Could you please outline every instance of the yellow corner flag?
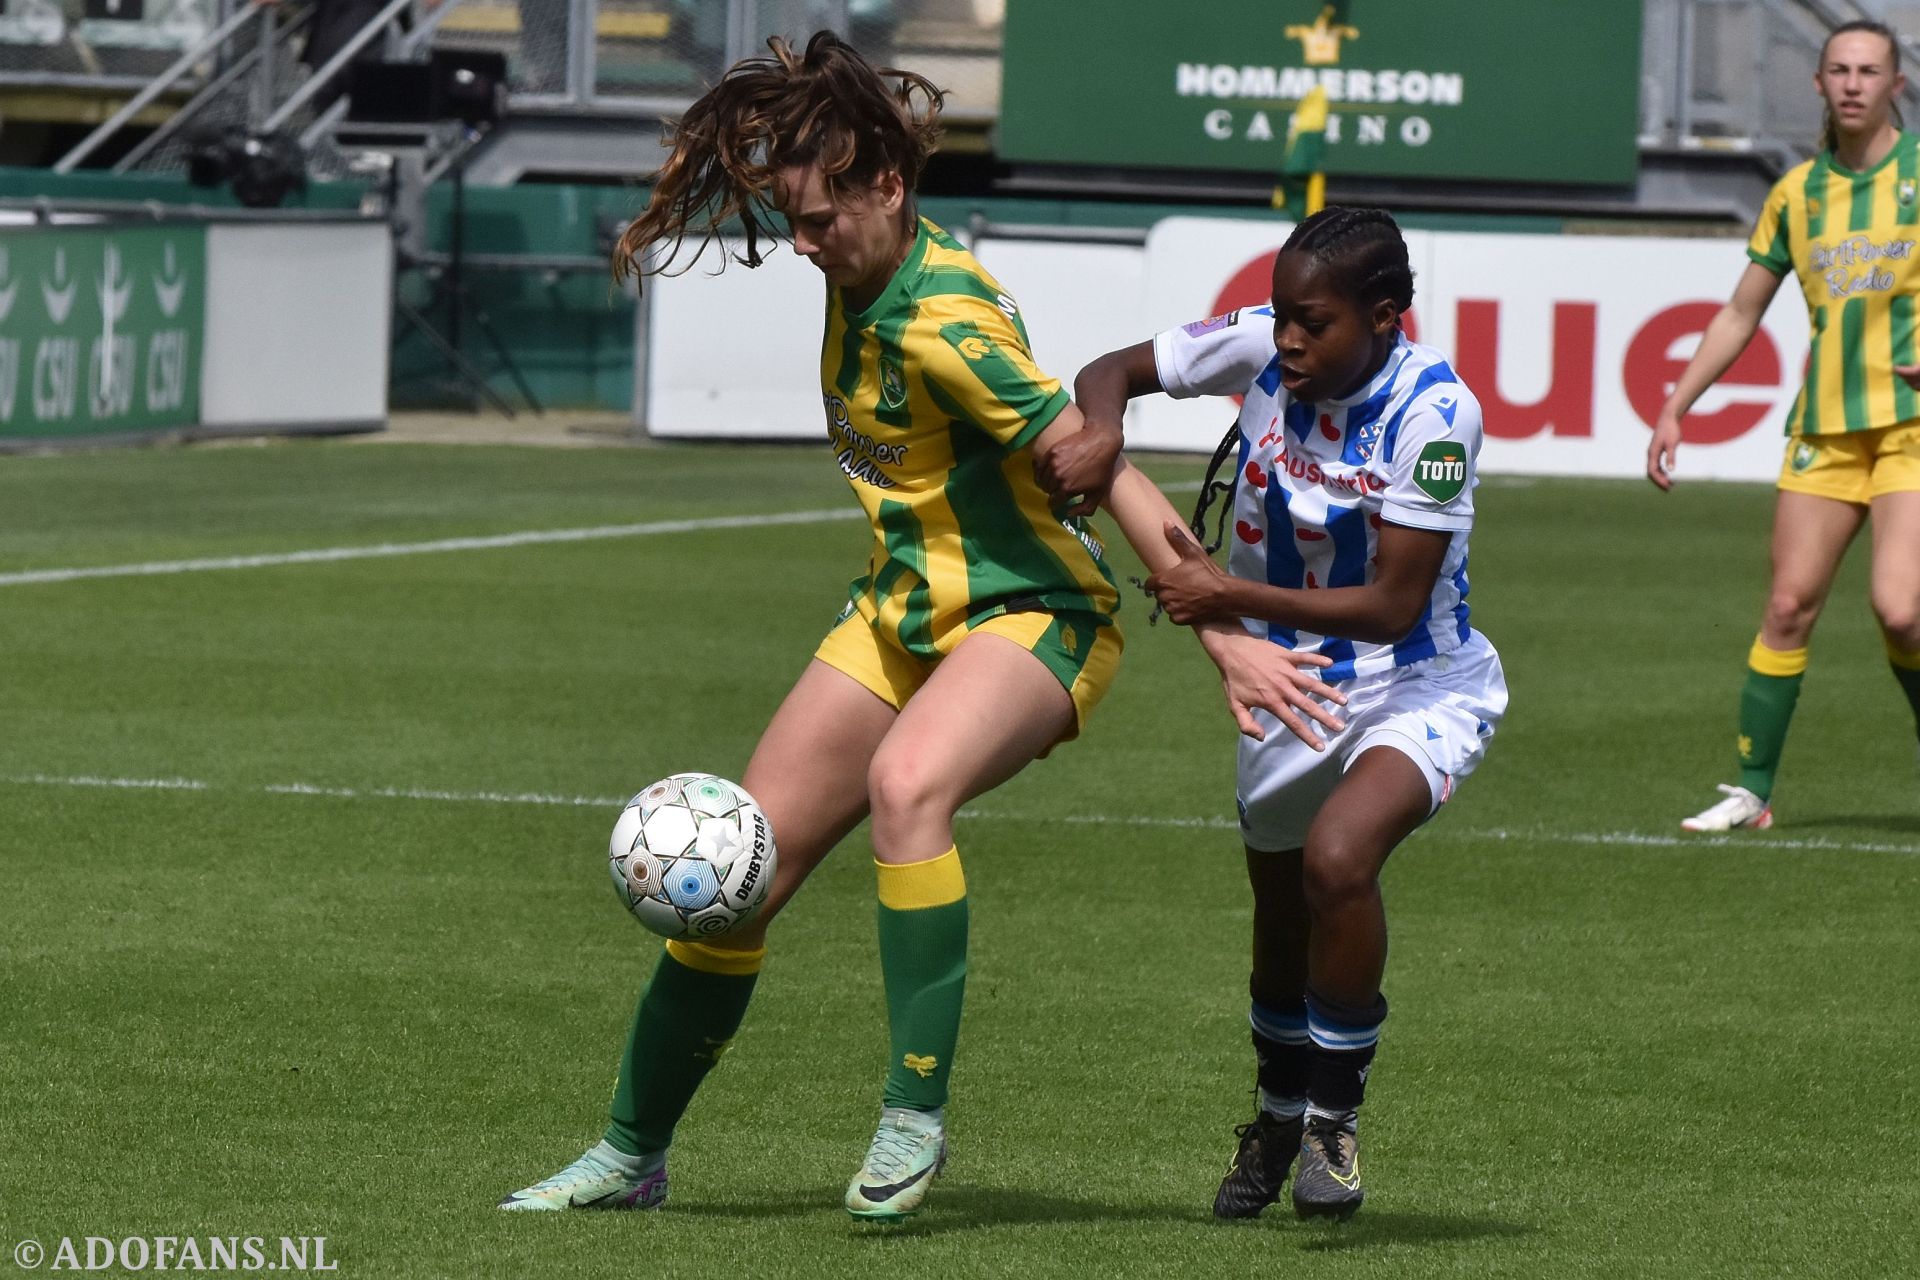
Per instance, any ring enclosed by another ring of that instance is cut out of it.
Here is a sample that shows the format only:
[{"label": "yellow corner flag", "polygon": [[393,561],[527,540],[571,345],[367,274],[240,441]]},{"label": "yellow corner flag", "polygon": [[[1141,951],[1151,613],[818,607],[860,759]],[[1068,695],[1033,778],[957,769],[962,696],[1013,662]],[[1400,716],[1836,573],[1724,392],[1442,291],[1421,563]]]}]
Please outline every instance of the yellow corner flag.
[{"label": "yellow corner flag", "polygon": [[1274,189],[1272,206],[1304,218],[1319,212],[1325,205],[1325,179],[1324,170],[1325,138],[1329,109],[1326,88],[1316,85],[1299,103],[1290,119],[1280,182]]}]

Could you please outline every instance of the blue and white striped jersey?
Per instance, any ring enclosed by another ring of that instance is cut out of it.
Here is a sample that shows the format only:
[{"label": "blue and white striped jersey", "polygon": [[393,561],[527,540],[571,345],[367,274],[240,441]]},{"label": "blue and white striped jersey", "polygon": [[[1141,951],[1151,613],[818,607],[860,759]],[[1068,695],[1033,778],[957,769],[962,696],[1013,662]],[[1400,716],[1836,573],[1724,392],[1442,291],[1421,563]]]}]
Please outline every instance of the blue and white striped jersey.
[{"label": "blue and white striped jersey", "polygon": [[1315,404],[1294,401],[1281,385],[1270,307],[1254,307],[1162,332],[1153,341],[1161,387],[1174,398],[1245,393],[1239,420],[1242,435],[1228,567],[1231,574],[1293,590],[1363,586],[1374,577],[1378,532],[1384,522],[1452,533],[1451,542],[1426,612],[1409,634],[1391,645],[1309,634],[1250,619],[1247,626],[1291,647],[1327,654],[1335,664],[1320,674],[1331,683],[1380,672],[1450,652],[1469,637],[1467,558],[1483,420],[1477,401],[1436,350],[1400,338],[1377,375],[1350,397]]}]

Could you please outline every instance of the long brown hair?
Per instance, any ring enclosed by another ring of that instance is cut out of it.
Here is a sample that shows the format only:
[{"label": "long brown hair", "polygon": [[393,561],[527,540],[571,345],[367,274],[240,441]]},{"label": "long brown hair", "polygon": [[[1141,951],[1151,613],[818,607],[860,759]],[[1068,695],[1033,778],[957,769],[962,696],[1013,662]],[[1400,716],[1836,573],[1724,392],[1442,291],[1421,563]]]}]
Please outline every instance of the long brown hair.
[{"label": "long brown hair", "polygon": [[873,65],[832,32],[820,31],[799,52],[777,35],[767,42],[772,55],[745,59],[732,66],[668,131],[669,157],[649,179],[652,189],[646,208],[623,232],[612,255],[615,279],[661,273],[677,258],[681,244],[691,232],[701,239],[693,257],[677,270],[690,268],[733,218],[745,225],[746,253],[738,260],[750,268],[760,264],[759,239],[780,236],[770,206],[774,175],[779,168],[818,162],[834,199],[869,186],[887,171],[898,172],[910,193],[940,136],[941,91],[920,74]]},{"label": "long brown hair", "polygon": [[[1901,68],[1901,51],[1899,41],[1893,29],[1881,22],[1863,19],[1846,22],[1834,28],[1823,43],[1820,53],[1819,70],[1823,75],[1827,53],[1834,38],[1847,33],[1864,33],[1878,36],[1886,40],[1890,50],[1891,72],[1897,76]],[[1820,145],[1823,150],[1833,153],[1838,147],[1838,131],[1831,104],[1823,105],[1823,125]],[[1890,104],[1895,127],[1904,129],[1904,120],[1897,101]]]}]

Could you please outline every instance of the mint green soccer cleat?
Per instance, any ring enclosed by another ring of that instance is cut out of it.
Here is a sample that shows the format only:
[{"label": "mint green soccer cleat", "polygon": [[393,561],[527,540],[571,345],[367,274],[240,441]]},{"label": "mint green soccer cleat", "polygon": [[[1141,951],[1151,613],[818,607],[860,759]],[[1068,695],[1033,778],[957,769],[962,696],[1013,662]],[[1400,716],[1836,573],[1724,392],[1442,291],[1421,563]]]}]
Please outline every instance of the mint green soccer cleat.
[{"label": "mint green soccer cleat", "polygon": [[861,1220],[900,1223],[919,1209],[934,1178],[940,1173],[946,1159],[946,1143],[941,1113],[890,1107],[883,1109],[881,1120],[862,1166],[849,1185],[844,1202],[849,1213]]},{"label": "mint green soccer cleat", "polygon": [[654,1209],[665,1203],[668,1187],[665,1153],[631,1158],[603,1141],[555,1175],[508,1196],[499,1203],[499,1209],[517,1211],[555,1211],[569,1209]]}]

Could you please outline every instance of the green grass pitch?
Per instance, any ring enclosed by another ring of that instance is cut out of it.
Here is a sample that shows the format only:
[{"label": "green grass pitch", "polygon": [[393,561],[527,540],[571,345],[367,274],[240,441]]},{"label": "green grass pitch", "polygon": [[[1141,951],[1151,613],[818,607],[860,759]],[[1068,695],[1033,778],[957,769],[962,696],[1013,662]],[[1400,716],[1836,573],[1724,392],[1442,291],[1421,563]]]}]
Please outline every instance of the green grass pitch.
[{"label": "green grass pitch", "polygon": [[[1362,1130],[1369,1203],[1350,1225],[1214,1224],[1208,1207],[1252,1087],[1243,990],[1249,910],[1230,813],[1232,732],[1198,648],[1130,600],[1123,675],[1085,737],[977,803],[960,825],[975,910],[973,969],[951,1116],[955,1157],[922,1218],[896,1231],[856,1228],[837,1202],[874,1122],[885,1040],[867,849],[857,833],[783,917],[747,1028],[680,1130],[671,1205],[660,1215],[500,1215],[497,1198],[567,1162],[597,1135],[635,995],[659,947],[617,908],[602,857],[617,801],[660,774],[695,767],[738,776],[757,732],[833,617],[865,554],[862,524],[841,520],[163,575],[20,583],[21,572],[849,506],[843,482],[818,450],[743,446],[579,451],[307,443],[0,459],[0,1188],[0,1273],[21,1239],[323,1234],[340,1276],[1896,1276],[1920,1269],[1914,1135],[1920,1120],[1920,789],[1912,721],[1880,654],[1857,547],[1820,628],[1769,834],[1682,842],[1676,824],[1728,779],[1739,672],[1762,603],[1770,492],[1759,486],[1488,480],[1472,558],[1474,619],[1504,653],[1514,701],[1484,769],[1388,866],[1390,1018]],[[1150,472],[1192,486],[1196,461],[1157,458]]]}]

